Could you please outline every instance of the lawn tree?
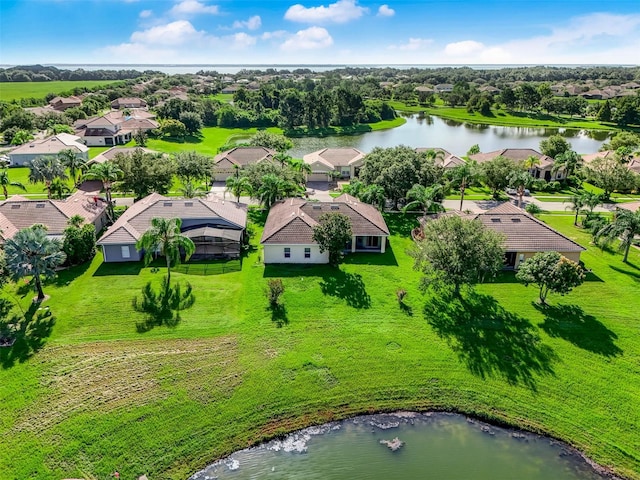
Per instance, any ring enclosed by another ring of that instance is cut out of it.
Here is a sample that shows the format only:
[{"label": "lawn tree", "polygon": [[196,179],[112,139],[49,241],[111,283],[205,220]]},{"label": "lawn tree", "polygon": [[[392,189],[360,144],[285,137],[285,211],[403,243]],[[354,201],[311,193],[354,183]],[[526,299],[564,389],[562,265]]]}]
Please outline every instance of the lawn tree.
[{"label": "lawn tree", "polygon": [[161,121],[160,130],[163,136],[167,136],[179,139],[183,139],[187,134],[187,129],[183,123],[178,120],[172,119],[168,119]]},{"label": "lawn tree", "polygon": [[254,136],[250,138],[248,145],[253,146],[259,146],[272,149],[281,152],[285,152],[293,147],[293,142],[283,135],[272,133],[265,130],[262,130],[257,132]]},{"label": "lawn tree", "polygon": [[568,201],[570,202],[570,206],[566,208],[569,209],[575,213],[574,222],[574,226],[578,226],[578,216],[582,213],[584,208],[586,204],[586,199],[582,191],[574,191],[572,195]]},{"label": "lawn tree", "polygon": [[189,183],[208,183],[212,175],[213,162],[212,158],[198,153],[195,151],[180,152],[175,154],[174,158],[176,166],[176,175],[184,184]]},{"label": "lawn tree", "polygon": [[253,194],[251,184],[247,178],[243,176],[229,176],[226,181],[226,190],[232,193],[236,198],[236,202],[240,202],[240,198],[244,193],[250,196]]},{"label": "lawn tree", "polygon": [[199,135],[203,125],[202,124],[201,116],[197,113],[192,111],[182,111],[179,116],[179,121],[183,124],[188,135]]},{"label": "lawn tree", "polygon": [[37,295],[38,303],[46,298],[42,286],[43,279],[49,279],[55,277],[55,268],[63,264],[66,258],[65,254],[62,250],[62,244],[59,240],[48,237],[46,229],[43,225],[37,224],[19,231],[11,238],[6,240],[4,247],[6,257],[7,269],[13,279],[18,280],[28,276],[32,276]]},{"label": "lawn tree", "polygon": [[466,162],[463,164],[455,167],[447,172],[446,176],[449,181],[451,186],[457,188],[459,191],[461,196],[459,210],[462,211],[466,189],[478,178],[478,165],[474,162]]},{"label": "lawn tree", "polygon": [[561,170],[564,170],[567,178],[572,177],[578,169],[582,166],[583,160],[579,154],[572,150],[568,150],[556,156],[552,169],[552,173],[556,173]]},{"label": "lawn tree", "polygon": [[378,210],[383,211],[386,205],[386,197],[385,193],[384,188],[376,184],[372,184],[362,189],[359,193],[358,198],[365,203],[375,206]]},{"label": "lawn tree", "polygon": [[22,145],[34,139],[33,135],[30,131],[24,130],[17,130],[13,135],[10,141],[11,145]]},{"label": "lawn tree", "polygon": [[164,155],[160,154],[152,154],[146,153],[140,149],[136,149],[134,152],[127,154],[117,154],[112,161],[123,172],[119,184],[119,189],[125,192],[133,192],[137,200],[155,192],[162,194],[167,194],[173,185],[174,175],[176,171],[175,163],[171,159]]},{"label": "lawn tree", "polygon": [[559,155],[571,150],[571,144],[565,139],[561,135],[555,134],[557,135],[552,135],[546,139],[542,140],[540,143],[540,149],[541,153],[555,159]]},{"label": "lawn tree", "polygon": [[83,178],[89,180],[96,180],[101,181],[104,189],[107,202],[108,214],[110,221],[114,221],[113,201],[112,196],[112,190],[114,183],[120,179],[124,173],[115,162],[107,161],[107,162],[94,164],[90,167],[88,171],[84,174]]},{"label": "lawn tree", "polygon": [[546,299],[549,292],[557,293],[563,295],[567,294],[574,288],[582,284],[584,280],[585,276],[583,269],[579,264],[554,251],[538,252],[532,257],[521,263],[515,277],[526,285],[533,284],[539,287],[539,299],[541,304],[546,305]]},{"label": "lawn tree", "polygon": [[621,147],[629,147],[633,149],[640,148],[640,135],[632,132],[626,131],[622,131],[617,133],[611,138],[609,142],[603,144],[600,151],[610,150],[617,151]]},{"label": "lawn tree", "polygon": [[64,166],[58,157],[52,156],[41,156],[36,158],[31,162],[29,176],[29,181],[32,183],[44,182],[48,194],[48,198],[52,197],[51,185],[54,179],[58,178],[65,181],[68,177]]},{"label": "lawn tree", "polygon": [[515,168],[511,173],[508,178],[508,185],[514,189],[515,187],[518,198],[518,207],[522,209],[523,197],[527,189],[531,187],[535,179],[531,175],[529,172],[521,168]]},{"label": "lawn tree", "polygon": [[603,190],[603,200],[608,201],[612,193],[617,190],[632,189],[635,183],[634,173],[616,159],[609,157],[605,158],[599,157],[595,159],[584,169],[587,179]]},{"label": "lawn tree", "polygon": [[417,184],[415,184],[407,193],[406,198],[409,202],[404,206],[403,211],[406,212],[416,208],[423,210],[424,214],[433,213],[444,211],[444,208],[441,203],[444,198],[443,186],[438,184],[427,187]]},{"label": "lawn tree", "polygon": [[329,256],[329,264],[335,267],[338,266],[343,257],[343,252],[352,239],[352,226],[351,221],[348,216],[340,213],[323,213],[319,219],[319,224],[313,228],[313,241],[318,243],[321,253],[328,252]]},{"label": "lawn tree", "polygon": [[640,208],[634,212],[624,209],[618,209],[612,221],[604,226],[596,235],[596,240],[602,239],[606,242],[611,242],[616,239],[620,239],[620,248],[624,251],[623,262],[627,263],[629,251],[636,235],[640,235]]},{"label": "lawn tree", "polygon": [[262,179],[262,184],[258,190],[257,193],[258,198],[263,206],[268,209],[279,200],[294,195],[299,192],[298,185],[275,174],[271,173],[266,175]]},{"label": "lawn tree", "polygon": [[[71,191],[70,187],[63,181],[59,178],[55,178],[51,183],[48,189],[51,193],[51,197],[57,199],[62,199],[66,198]],[[47,188],[44,189],[47,190]]]},{"label": "lawn tree", "polygon": [[63,166],[68,169],[72,180],[75,186],[78,181],[77,173],[81,173],[80,172],[85,163],[84,159],[78,155],[74,149],[64,149],[57,154]]},{"label": "lawn tree", "polygon": [[167,269],[167,287],[170,283],[171,267],[180,264],[183,252],[186,262],[195,251],[195,246],[192,240],[181,233],[181,226],[182,222],[180,218],[167,219],[163,218],[153,218],[151,221],[151,226],[141,237],[136,244],[136,249],[144,251],[144,259],[145,265],[148,265],[152,259],[153,255],[157,253],[165,257]]},{"label": "lawn tree", "polygon": [[470,220],[451,215],[426,222],[423,228],[424,238],[415,245],[409,252],[415,261],[414,268],[424,273],[421,282],[423,289],[429,285],[440,286],[445,285],[453,287],[456,296],[460,296],[460,290],[463,285],[473,285],[495,275],[503,267],[504,257],[503,236],[489,229],[477,220]]},{"label": "lawn tree", "polygon": [[11,186],[18,188],[21,190],[26,192],[26,187],[22,183],[18,182],[14,182],[10,180],[9,175],[9,170],[5,168],[0,170],[0,186],[2,187],[3,193],[5,200],[8,199],[8,187]]},{"label": "lawn tree", "polygon": [[78,215],[75,215],[68,220],[68,227],[64,230],[64,234],[62,248],[66,255],[68,264],[75,265],[83,263],[90,260],[95,255],[96,245],[96,237],[95,226],[90,223],[82,225],[84,218]]},{"label": "lawn tree", "polygon": [[482,164],[480,168],[484,184],[491,189],[493,198],[497,200],[500,196],[500,192],[508,186],[509,182],[508,178],[512,171],[516,169],[514,162],[502,156],[499,156],[491,160]]},{"label": "lawn tree", "polygon": [[473,144],[468,150],[466,154],[468,156],[480,153],[480,149],[479,144]]},{"label": "lawn tree", "polygon": [[187,182],[181,187],[179,189],[181,193],[184,198],[198,198],[205,197],[208,193],[208,191],[197,185],[191,182]]},{"label": "lawn tree", "polygon": [[143,130],[142,129],[138,129],[134,132],[133,137],[133,139],[137,147],[146,147],[148,137],[147,133]]}]

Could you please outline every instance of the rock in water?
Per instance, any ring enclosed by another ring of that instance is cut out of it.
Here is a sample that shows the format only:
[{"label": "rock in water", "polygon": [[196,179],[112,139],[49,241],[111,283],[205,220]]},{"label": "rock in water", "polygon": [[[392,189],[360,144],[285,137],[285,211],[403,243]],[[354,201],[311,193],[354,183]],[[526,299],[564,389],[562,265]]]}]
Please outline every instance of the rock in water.
[{"label": "rock in water", "polygon": [[386,445],[391,451],[395,451],[401,448],[404,444],[403,440],[402,442],[398,437],[396,437],[392,440],[380,440],[380,444]]}]

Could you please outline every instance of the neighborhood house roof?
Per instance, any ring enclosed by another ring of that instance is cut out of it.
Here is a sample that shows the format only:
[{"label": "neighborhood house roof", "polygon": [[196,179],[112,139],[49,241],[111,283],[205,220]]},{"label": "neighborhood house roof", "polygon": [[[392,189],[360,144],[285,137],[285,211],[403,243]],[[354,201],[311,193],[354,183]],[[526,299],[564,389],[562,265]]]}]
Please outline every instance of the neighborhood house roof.
[{"label": "neighborhood house roof", "polygon": [[499,156],[507,158],[515,162],[522,162],[533,156],[539,159],[539,168],[544,169],[550,167],[554,164],[554,159],[533,149],[520,149],[508,148],[490,152],[474,154],[469,156],[470,159],[479,162],[477,163],[482,163],[490,161]]},{"label": "neighborhood house roof", "polygon": [[222,152],[214,157],[214,162],[217,167],[223,168],[230,167],[234,165],[241,167],[251,164],[260,162],[264,160],[270,160],[276,155],[276,151],[265,147],[257,147],[249,146],[247,147],[236,147],[228,151]]},{"label": "neighborhood house roof", "polygon": [[130,206],[99,240],[97,244],[126,244],[135,243],[150,226],[152,218],[171,218],[207,220],[223,219],[240,229],[244,229],[246,225],[247,215],[246,205],[230,201],[226,201],[219,197],[210,195],[206,198],[182,199],[167,197],[154,193]]},{"label": "neighborhood house roof", "polygon": [[327,148],[304,155],[303,161],[308,164],[314,164],[318,163],[323,165],[330,169],[334,169],[338,167],[354,165],[362,161],[365,155],[363,152],[355,148],[345,147],[347,148]]},{"label": "neighborhood house roof", "polygon": [[636,201],[632,202],[624,203],[617,205],[617,208],[620,208],[628,210],[634,212],[640,209],[640,201]]},{"label": "neighborhood house roof", "polygon": [[88,152],[89,148],[80,142],[80,137],[78,136],[65,133],[61,133],[54,136],[39,140],[34,140],[19,147],[10,152],[10,155],[21,155],[25,154],[34,155],[56,155],[61,151],[67,149],[72,149],[82,153]]},{"label": "neighborhood house roof", "polygon": [[91,163],[103,163],[107,161],[112,160],[119,154],[129,155],[139,150],[145,153],[150,154],[156,154],[160,152],[149,149],[142,147],[113,147],[98,155],[91,160]]},{"label": "neighborhood house roof", "polygon": [[325,213],[341,213],[347,216],[351,221],[353,234],[357,236],[389,236],[389,230],[380,212],[371,205],[364,203],[349,195],[344,194],[329,202],[311,202],[298,198],[290,198],[276,203],[269,212],[261,240],[262,244],[313,244],[313,229],[319,222],[320,216]]},{"label": "neighborhood house roof", "polygon": [[464,164],[466,162],[458,156],[452,154],[446,150],[442,148],[438,147],[431,148],[423,147],[419,147],[414,149],[418,153],[423,153],[431,151],[435,151],[437,153],[442,153],[442,158],[436,157],[436,165],[441,166],[446,169],[453,168],[460,165]]},{"label": "neighborhood house roof", "polygon": [[[616,151],[612,150],[607,150],[605,151],[597,152],[595,153],[582,155],[582,158],[585,164],[591,164],[595,159],[600,158],[607,159],[616,157]],[[640,155],[636,155],[631,158],[626,164],[627,168],[635,173],[640,174]]]}]

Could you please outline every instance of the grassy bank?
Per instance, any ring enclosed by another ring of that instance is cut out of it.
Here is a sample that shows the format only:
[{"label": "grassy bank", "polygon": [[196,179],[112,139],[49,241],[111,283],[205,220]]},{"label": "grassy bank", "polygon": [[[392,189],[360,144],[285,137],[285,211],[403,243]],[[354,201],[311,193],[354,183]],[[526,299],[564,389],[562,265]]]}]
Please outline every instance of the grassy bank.
[{"label": "grassy bank", "polygon": [[[563,115],[552,115],[541,113],[520,112],[492,109],[490,115],[485,116],[477,112],[471,113],[467,112],[466,107],[449,107],[442,105],[437,105],[430,107],[415,105],[407,105],[403,102],[391,101],[390,105],[397,110],[406,112],[415,113],[423,112],[427,114],[437,116],[445,119],[476,124],[485,124],[503,126],[542,127],[615,131],[621,129],[614,124],[600,122],[593,120],[574,118]],[[638,130],[633,128],[627,128],[631,130]]]},{"label": "grassy bank", "polygon": [[[543,311],[535,306],[536,291],[514,282],[513,274],[505,274],[494,283],[483,285],[463,304],[419,293],[411,259],[405,254],[415,217],[390,216],[391,244],[386,254],[351,256],[339,271],[325,266],[263,266],[256,251],[245,258],[240,271],[208,276],[174,273],[175,280],[192,283],[197,301],[176,326],[158,326],[142,334],[135,329],[142,317],[132,311],[131,300],[148,280],[157,285],[163,272],[136,264],[104,265],[99,256],[90,264],[63,272],[44,291],[52,297],[46,304],[57,318],[54,326],[34,325],[27,351],[0,350],[0,430],[5,448],[0,451],[0,468],[7,478],[56,479],[70,477],[106,478],[117,468],[124,479],[146,474],[155,479],[182,479],[214,459],[265,438],[314,423],[377,410],[412,409],[455,410],[549,434],[570,442],[597,461],[630,478],[640,479],[638,358],[640,354],[637,318],[640,252],[631,251],[631,266],[622,264],[620,255],[589,247],[582,260],[592,271],[586,283],[566,297],[552,296],[550,309]],[[267,310],[263,290],[267,277],[285,280],[284,310],[275,315]],[[586,246],[589,235],[571,226],[572,216],[542,217]],[[399,308],[395,293],[399,287],[408,290],[406,309]],[[17,296],[26,307],[32,293],[22,290]]]},{"label": "grassy bank", "polygon": [[86,87],[88,88],[113,86],[122,83],[121,81],[110,81],[99,80],[95,81],[61,81],[39,82],[4,82],[0,83],[0,100],[7,101],[18,100],[22,98],[44,98],[47,94],[52,93],[56,94],[71,93],[74,88],[79,87]]}]

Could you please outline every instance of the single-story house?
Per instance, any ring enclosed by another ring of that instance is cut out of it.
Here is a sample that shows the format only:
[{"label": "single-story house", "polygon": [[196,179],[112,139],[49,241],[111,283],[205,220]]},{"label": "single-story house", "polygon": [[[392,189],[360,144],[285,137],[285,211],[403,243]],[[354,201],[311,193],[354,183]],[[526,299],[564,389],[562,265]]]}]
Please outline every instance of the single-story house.
[{"label": "single-story house", "polygon": [[67,109],[81,106],[82,102],[81,98],[75,96],[67,97],[61,97],[57,96],[49,101],[49,105],[56,111],[63,111]]},{"label": "single-story house", "polygon": [[122,97],[116,99],[111,102],[111,108],[118,110],[122,109],[137,108],[146,108],[148,103],[144,100],[136,97]]},{"label": "single-story house", "polygon": [[625,209],[634,212],[640,210],[640,201],[632,201],[634,202],[628,202],[619,204],[615,207],[622,209]]},{"label": "single-story house", "polygon": [[241,169],[250,164],[254,164],[264,161],[271,161],[277,153],[275,150],[266,147],[246,146],[240,146],[220,153],[214,157],[214,164],[213,171],[214,181],[226,181],[227,178],[235,174],[237,169]]},{"label": "single-story house", "polygon": [[[590,154],[586,154],[582,155],[583,162],[588,166],[590,164],[597,158],[601,158],[605,159],[610,158],[616,158],[616,151],[612,150],[603,151]],[[627,168],[636,174],[640,174],[640,155],[636,155],[631,157],[626,164]]]},{"label": "single-story house", "polygon": [[[585,248],[508,201],[498,206],[478,214],[464,214],[457,211],[447,212],[443,215],[458,215],[465,219],[481,221],[486,227],[505,235],[505,257],[504,268],[517,270],[521,263],[539,252],[556,251],[573,261],[579,262],[581,252],[586,250]],[[420,222],[428,221],[423,218]]]},{"label": "single-story house", "polygon": [[311,173],[307,175],[307,181],[329,181],[332,175],[336,175],[340,178],[353,178],[357,177],[364,161],[365,154],[356,148],[348,147],[343,148],[327,148],[313,152],[303,156],[303,161],[311,166]]},{"label": "single-story house", "polygon": [[517,163],[522,163],[532,156],[537,158],[540,163],[536,166],[531,168],[529,171],[534,178],[542,178],[548,181],[559,180],[565,178],[566,174],[562,168],[553,174],[554,159],[533,149],[521,149],[507,148],[490,152],[470,155],[469,158],[481,164],[482,163],[490,161],[499,156],[505,157]]},{"label": "single-story house", "polygon": [[92,223],[98,233],[107,223],[107,204],[98,197],[99,190],[90,192],[79,190],[65,200],[31,200],[21,196],[15,195],[0,203],[0,241],[3,245],[7,239],[11,238],[20,230],[36,224],[46,225],[48,235],[57,238],[62,238],[64,231],[68,226],[68,220],[76,214],[84,218],[84,223]]},{"label": "single-story house", "polygon": [[61,133],[56,135],[42,139],[34,140],[18,147],[8,153],[10,165],[14,166],[23,166],[28,165],[36,158],[42,156],[50,155],[57,156],[61,151],[70,149],[76,152],[79,157],[87,161],[89,148],[82,142],[81,137],[65,133]]},{"label": "single-story house", "polygon": [[438,147],[432,148],[419,147],[414,150],[418,153],[425,153],[431,151],[442,154],[436,157],[436,165],[442,167],[446,169],[451,169],[461,165],[466,164],[464,160],[457,156],[452,154],[446,150]]},{"label": "single-story house", "polygon": [[157,193],[153,193],[137,202],[127,209],[118,219],[100,238],[97,243],[102,249],[105,262],[118,262],[139,261],[143,256],[143,252],[136,249],[136,243],[150,227],[152,218],[178,218],[182,220],[181,231],[194,242],[196,249],[192,258],[239,258],[247,219],[247,205],[225,200],[219,197],[210,195],[205,198],[186,199],[165,197]]},{"label": "single-story house", "polygon": [[269,212],[261,239],[264,263],[297,263],[320,264],[328,263],[329,259],[328,251],[321,253],[318,244],[313,241],[313,228],[318,225],[320,216],[325,213],[342,213],[350,218],[353,232],[352,241],[344,247],[346,252],[373,252],[384,253],[389,230],[380,212],[373,206],[362,202],[346,193],[328,202],[311,202],[298,198],[285,199],[273,205]]},{"label": "single-story house", "polygon": [[439,84],[434,86],[434,88],[437,93],[448,93],[453,91],[454,85],[452,84]]},{"label": "single-story house", "polygon": [[160,152],[143,147],[113,147],[101,153],[89,161],[90,164],[97,163],[103,163],[114,159],[116,155],[121,154],[128,155],[140,150],[145,153],[152,154],[159,154]]},{"label": "single-story house", "polygon": [[112,111],[100,117],[83,120],[80,120],[74,124],[77,135],[81,136],[87,146],[112,146],[124,144],[130,141],[138,130],[145,132],[158,128],[159,124],[153,119],[154,115],[142,110],[132,110],[126,115],[121,111]]}]

